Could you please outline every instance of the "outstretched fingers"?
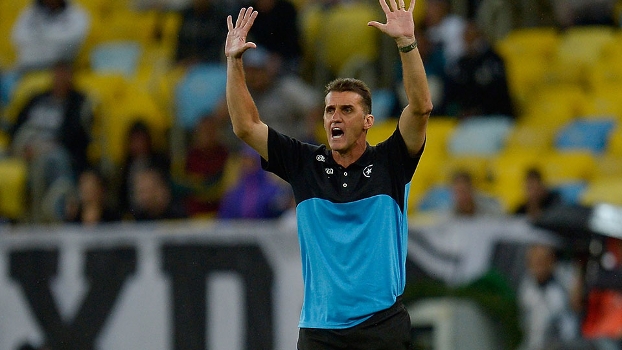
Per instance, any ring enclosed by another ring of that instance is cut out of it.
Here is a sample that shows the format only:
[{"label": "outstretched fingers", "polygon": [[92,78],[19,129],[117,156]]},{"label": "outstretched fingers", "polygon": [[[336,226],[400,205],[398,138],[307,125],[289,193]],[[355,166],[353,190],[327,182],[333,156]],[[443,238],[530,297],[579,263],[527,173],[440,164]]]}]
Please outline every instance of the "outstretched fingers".
[{"label": "outstretched fingers", "polygon": [[227,17],[227,25],[228,31],[231,31],[233,28],[232,17],[233,16],[229,15]]},{"label": "outstretched fingers", "polygon": [[397,11],[399,9],[399,5],[397,4],[396,0],[389,0],[389,3],[391,7],[392,12],[393,11]]},{"label": "outstretched fingers", "polygon": [[257,11],[254,11],[253,7],[248,7],[245,12],[244,14],[243,21],[243,26],[245,27],[249,27],[253,25],[254,21],[257,16]]},{"label": "outstretched fingers", "polygon": [[240,28],[241,26],[242,20],[245,14],[246,9],[245,8],[241,8],[238,15],[237,20],[236,18],[235,28]]},{"label": "outstretched fingers", "polygon": [[233,21],[232,16],[227,16],[228,35],[225,44],[225,55],[228,57],[240,57],[247,49],[257,47],[254,43],[245,41],[258,13],[251,7],[247,8],[241,8],[234,24]]},{"label": "outstretched fingers", "polygon": [[380,5],[384,12],[387,14],[398,11],[399,10],[413,12],[415,4],[414,0],[410,2],[408,9],[406,9],[405,2],[405,0],[379,0]]},{"label": "outstretched fingers", "polygon": [[384,12],[385,13],[392,12],[387,4],[386,0],[379,0],[380,5]]}]

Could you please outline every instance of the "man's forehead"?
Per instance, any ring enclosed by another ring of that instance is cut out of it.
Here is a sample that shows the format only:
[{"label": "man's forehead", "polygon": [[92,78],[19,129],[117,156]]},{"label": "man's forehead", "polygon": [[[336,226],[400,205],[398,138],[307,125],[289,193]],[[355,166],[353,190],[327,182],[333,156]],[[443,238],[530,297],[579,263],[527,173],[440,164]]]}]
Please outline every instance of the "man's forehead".
[{"label": "man's forehead", "polygon": [[355,92],[351,91],[331,91],[326,95],[325,100],[325,105],[336,105],[334,106],[343,105],[354,105],[362,103],[362,96]]}]

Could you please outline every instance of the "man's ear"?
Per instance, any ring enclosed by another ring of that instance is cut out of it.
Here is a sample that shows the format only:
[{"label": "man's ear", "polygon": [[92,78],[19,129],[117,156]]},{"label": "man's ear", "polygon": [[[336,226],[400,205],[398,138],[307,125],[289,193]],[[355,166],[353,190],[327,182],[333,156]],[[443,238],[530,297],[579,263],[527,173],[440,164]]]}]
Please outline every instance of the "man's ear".
[{"label": "man's ear", "polygon": [[372,114],[368,114],[363,118],[365,118],[364,123],[364,130],[367,130],[373,126],[374,122],[374,117]]}]

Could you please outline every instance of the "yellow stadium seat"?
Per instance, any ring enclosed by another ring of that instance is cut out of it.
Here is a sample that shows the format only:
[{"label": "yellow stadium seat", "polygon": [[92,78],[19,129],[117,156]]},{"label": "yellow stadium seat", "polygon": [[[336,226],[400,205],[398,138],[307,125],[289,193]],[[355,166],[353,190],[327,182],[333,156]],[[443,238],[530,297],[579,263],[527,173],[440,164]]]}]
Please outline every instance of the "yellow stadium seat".
[{"label": "yellow stadium seat", "polygon": [[22,219],[26,212],[26,200],[27,166],[23,160],[16,158],[4,158],[0,160],[0,215],[11,219],[18,220]]},{"label": "yellow stadium seat", "polygon": [[117,12],[122,11],[128,11],[132,5],[132,1],[124,0],[74,0],[90,12],[92,16],[104,18],[109,16]]},{"label": "yellow stadium seat", "polygon": [[156,37],[156,25],[158,18],[158,14],[155,10],[147,11],[135,11],[127,9],[115,9],[114,11],[108,12],[101,16],[93,16],[89,33],[78,57],[78,65],[83,66],[88,65],[90,56],[94,48],[101,44],[110,42],[121,41],[134,41],[138,43],[143,47],[147,47],[153,43]]},{"label": "yellow stadium seat", "polygon": [[422,157],[411,182],[410,191],[408,199],[410,213],[416,211],[417,205],[428,189],[445,181],[445,177],[441,175],[443,173],[446,161],[446,154],[436,152],[432,149],[426,149],[424,152]]},{"label": "yellow stadium seat", "polygon": [[180,13],[172,11],[157,14],[155,25],[159,27],[158,28],[161,34],[159,42],[154,41],[145,48],[150,52],[157,51],[159,55],[165,58],[169,61],[173,61],[176,53],[179,29],[180,29],[182,21],[182,17]]},{"label": "yellow stadium seat", "polygon": [[334,74],[339,75],[345,69],[351,70],[364,67],[375,61],[379,55],[379,33],[377,29],[366,26],[370,19],[381,18],[376,7],[364,2],[347,2],[337,4],[329,9],[324,14],[319,35],[321,39],[319,53],[320,63]]},{"label": "yellow stadium seat", "polygon": [[522,28],[513,30],[507,36],[496,43],[496,47],[499,53],[506,59],[510,59],[514,58],[521,59],[538,57],[546,59],[552,58],[555,54],[559,39],[559,34],[557,29],[552,27],[533,27],[531,28]]},{"label": "yellow stadium seat", "polygon": [[532,152],[538,152],[551,150],[553,145],[554,130],[549,128],[541,128],[530,125],[516,125],[511,131],[506,140],[505,150],[528,150]]},{"label": "yellow stadium seat", "polygon": [[577,26],[568,28],[560,36],[560,41],[558,45],[557,56],[561,60],[578,64],[585,64],[590,65],[596,63],[602,56],[604,48],[609,44],[615,41],[614,31],[613,28],[606,26]]},{"label": "yellow stadium seat", "polygon": [[585,117],[596,116],[594,117],[613,116],[622,122],[622,100],[620,92],[622,91],[622,82],[613,82],[611,83],[603,83],[599,85],[587,96],[584,113]]},{"label": "yellow stadium seat", "polygon": [[114,164],[118,164],[122,161],[125,155],[125,142],[128,130],[132,123],[138,120],[146,122],[150,127],[154,144],[158,147],[164,147],[167,143],[167,133],[172,124],[172,118],[153,97],[146,91],[139,89],[133,89],[130,87],[127,94],[111,107],[108,115],[102,117],[102,145],[101,153]]},{"label": "yellow stadium seat", "polygon": [[489,158],[477,156],[449,156],[446,160],[439,175],[442,183],[450,183],[453,175],[459,171],[465,171],[471,174],[473,183],[476,187],[486,190],[488,190],[490,186],[488,167]]},{"label": "yellow stadium seat", "polygon": [[622,32],[618,31],[614,31],[613,40],[604,44],[601,50],[601,55],[600,60],[601,62],[617,64],[619,61],[622,56]]},{"label": "yellow stadium seat", "polygon": [[601,177],[593,179],[587,186],[580,199],[581,203],[587,205],[593,205],[599,203],[607,203],[617,205],[622,205],[622,177],[616,176],[614,177]]},{"label": "yellow stadium seat", "polygon": [[35,71],[27,73],[21,77],[17,83],[11,96],[11,101],[5,111],[6,120],[11,123],[15,121],[16,117],[31,97],[46,90],[51,87],[52,81],[52,72],[47,70]]},{"label": "yellow stadium seat", "polygon": [[395,130],[397,126],[397,119],[390,118],[375,124],[368,130],[367,140],[370,145],[375,145],[387,139]]},{"label": "yellow stadium seat", "polygon": [[410,210],[416,210],[419,201],[427,191],[427,190],[436,185],[447,183],[449,176],[444,173],[447,172],[448,153],[441,140],[447,138],[449,131],[444,129],[449,127],[453,122],[448,119],[436,120],[431,123],[432,127],[428,127],[428,134],[425,149],[414,176],[411,183],[410,194],[408,200]]},{"label": "yellow stadium seat", "polygon": [[15,47],[11,41],[11,35],[14,24],[21,12],[34,1],[30,0],[0,0],[0,68],[9,68],[14,66],[16,57]]},{"label": "yellow stadium seat", "polygon": [[75,81],[76,87],[87,94],[97,105],[101,105],[103,107],[110,107],[126,96],[128,84],[120,73],[111,73],[101,74],[88,70],[78,72],[75,77]]},{"label": "yellow stadium seat", "polygon": [[532,96],[524,114],[520,116],[519,124],[540,128],[548,128],[554,130],[562,126],[574,118],[585,114],[586,94],[580,86],[563,84],[561,85],[551,85],[542,87]]},{"label": "yellow stadium seat", "polygon": [[555,185],[568,182],[585,181],[590,181],[594,174],[596,167],[596,162],[593,155],[588,151],[567,151],[563,152],[550,152],[541,156],[542,166],[543,172],[545,177],[551,184]]},{"label": "yellow stadium seat", "polygon": [[526,28],[516,29],[511,32],[505,37],[496,43],[495,47],[505,62],[509,88],[514,101],[516,109],[520,113],[525,105],[528,103],[528,95],[545,80],[547,73],[551,68],[551,62],[555,55],[556,49],[559,39],[559,35],[557,29],[550,27],[539,27],[537,28]]},{"label": "yellow stadium seat", "polygon": [[91,71],[80,71],[75,78],[76,87],[81,91],[87,95],[92,105],[94,115],[94,119],[91,132],[93,139],[88,152],[89,158],[92,162],[97,163],[102,160],[102,157],[109,157],[107,150],[106,133],[112,109],[120,103],[124,103],[129,85],[121,74],[101,74]]},{"label": "yellow stadium seat", "polygon": [[529,96],[533,94],[535,90],[544,83],[548,71],[551,65],[550,60],[539,57],[525,58],[514,57],[516,58],[505,59],[506,72],[509,90],[516,107],[518,113],[522,114],[525,109],[530,105]]},{"label": "yellow stadium seat", "polygon": [[562,82],[571,82],[581,84],[588,83],[590,79],[589,73],[593,66],[602,60],[607,46],[615,41],[614,32],[612,28],[604,26],[579,26],[566,29],[560,36],[560,40],[556,54],[556,59],[555,63],[552,67],[551,75],[554,80]]},{"label": "yellow stadium seat", "polygon": [[579,64],[575,62],[558,57],[552,60],[542,80],[543,85],[555,85],[564,84],[582,86],[586,84],[588,79],[587,75],[589,71],[590,66],[585,64]]},{"label": "yellow stadium seat", "polygon": [[616,129],[610,135],[607,147],[607,154],[618,157],[622,158],[622,123],[619,123]]},{"label": "yellow stadium seat", "polygon": [[500,199],[506,211],[511,212],[524,200],[524,182],[526,171],[533,168],[542,170],[542,165],[540,159],[541,151],[530,149],[518,149],[513,149],[507,150],[496,157],[489,162],[488,173],[492,183],[491,192]]},{"label": "yellow stadium seat", "polygon": [[[590,89],[597,90],[605,89],[612,84],[622,84],[622,65],[618,63],[622,61],[622,52],[616,59],[615,59],[598,62],[589,68],[588,74],[587,76]],[[622,51],[622,41],[616,43],[620,46]]]},{"label": "yellow stadium seat", "polygon": [[447,154],[447,145],[448,141],[458,124],[458,119],[451,117],[444,117],[436,116],[429,119],[426,132],[426,139],[425,152],[428,153],[440,154],[446,156]]},{"label": "yellow stadium seat", "polygon": [[596,175],[600,177],[615,176],[622,178],[622,156],[618,155],[608,154],[598,155],[598,157],[596,160]]},{"label": "yellow stadium seat", "polygon": [[308,63],[312,63],[315,62],[319,48],[318,49],[320,35],[320,31],[322,26],[322,20],[324,13],[324,9],[322,5],[318,3],[312,2],[302,8],[299,13],[299,22],[302,48],[304,60]]},{"label": "yellow stadium seat", "polygon": [[513,213],[525,200],[525,196],[524,181],[505,179],[501,179],[496,183],[491,192],[492,195],[499,200],[505,213]]}]

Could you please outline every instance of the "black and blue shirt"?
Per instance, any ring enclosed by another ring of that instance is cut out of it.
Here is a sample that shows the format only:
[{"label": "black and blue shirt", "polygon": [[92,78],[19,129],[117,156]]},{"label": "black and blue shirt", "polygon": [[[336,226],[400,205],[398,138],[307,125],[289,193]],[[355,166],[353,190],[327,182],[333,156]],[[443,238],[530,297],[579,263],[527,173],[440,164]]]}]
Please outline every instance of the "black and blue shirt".
[{"label": "black and blue shirt", "polygon": [[269,161],[262,161],[264,169],[272,172],[291,184],[295,198],[299,240],[301,249],[304,298],[299,327],[306,328],[342,329],[354,326],[364,321],[377,312],[392,306],[405,287],[405,265],[407,250],[407,199],[411,180],[424,148],[414,157],[410,157],[405,143],[398,129],[385,141],[375,146],[368,145],[364,153],[356,162],[345,168],[334,161],[331,151],[324,146],[312,145],[295,140],[270,128],[268,140]]}]

